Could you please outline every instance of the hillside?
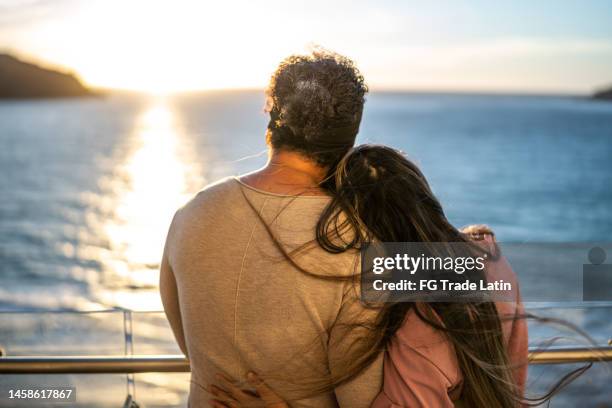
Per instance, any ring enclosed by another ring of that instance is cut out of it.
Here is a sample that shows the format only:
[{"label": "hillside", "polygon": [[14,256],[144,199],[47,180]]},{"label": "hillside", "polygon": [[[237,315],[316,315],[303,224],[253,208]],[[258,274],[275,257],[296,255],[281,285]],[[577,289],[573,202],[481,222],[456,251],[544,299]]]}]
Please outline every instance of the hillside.
[{"label": "hillside", "polygon": [[612,100],[612,87],[602,90],[599,91],[593,94],[593,98],[595,99],[606,100]]},{"label": "hillside", "polygon": [[0,54],[0,98],[41,98],[93,96],[95,93],[83,86],[75,76],[65,73],[40,67],[36,65],[24,62],[10,55],[4,54]]}]

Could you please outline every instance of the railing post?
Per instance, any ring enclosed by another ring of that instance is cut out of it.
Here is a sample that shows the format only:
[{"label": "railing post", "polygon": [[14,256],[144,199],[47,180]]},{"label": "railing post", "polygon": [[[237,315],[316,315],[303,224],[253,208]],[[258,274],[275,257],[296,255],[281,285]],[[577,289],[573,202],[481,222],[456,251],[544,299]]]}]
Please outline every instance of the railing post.
[{"label": "railing post", "polygon": [[[133,356],[133,338],[132,315],[131,309],[123,309],[124,335],[124,354],[129,357]],[[136,394],[135,381],[133,373],[126,373],[126,390],[127,394],[125,403],[124,404],[124,408],[137,408],[139,405],[135,402]]]}]

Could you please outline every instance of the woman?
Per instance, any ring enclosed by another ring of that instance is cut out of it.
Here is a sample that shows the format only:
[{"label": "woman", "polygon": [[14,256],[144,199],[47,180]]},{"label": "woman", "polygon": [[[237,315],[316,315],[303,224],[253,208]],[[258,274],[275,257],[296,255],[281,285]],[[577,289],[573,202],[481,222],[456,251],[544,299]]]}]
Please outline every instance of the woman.
[{"label": "woman", "polygon": [[[517,289],[514,301],[496,304],[491,302],[453,303],[385,303],[380,309],[376,323],[351,355],[347,355],[343,372],[329,381],[329,387],[335,387],[357,375],[376,359],[380,352],[385,352],[383,388],[372,407],[451,407],[459,405],[473,407],[515,407],[522,404],[527,365],[527,330]],[[349,151],[336,166],[331,167],[321,186],[332,198],[319,220],[316,239],[318,244],[329,252],[336,253],[357,249],[372,241],[393,242],[476,242],[475,249],[494,256],[497,251],[492,232],[484,226],[471,227],[461,232],[451,225],[420,170],[396,150],[382,146],[363,145]],[[253,373],[248,378],[256,392],[240,390],[228,378],[219,377],[223,388],[211,385],[210,392],[217,398],[210,403],[217,407],[257,406],[284,407],[285,403]],[[504,258],[492,256],[487,263],[487,273],[512,273]],[[347,236],[351,239],[339,240],[330,237]]]}]

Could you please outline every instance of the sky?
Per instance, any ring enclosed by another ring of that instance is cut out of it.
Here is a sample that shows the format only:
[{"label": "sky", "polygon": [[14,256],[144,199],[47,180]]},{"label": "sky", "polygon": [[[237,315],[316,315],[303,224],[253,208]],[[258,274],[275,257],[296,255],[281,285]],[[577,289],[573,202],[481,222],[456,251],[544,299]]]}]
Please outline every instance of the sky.
[{"label": "sky", "polygon": [[0,51],[9,52],[45,65],[75,72],[86,84],[96,87],[140,90],[156,93],[210,89],[264,87],[276,65],[287,55],[306,52],[315,44],[347,55],[355,61],[372,89],[398,90],[555,93],[587,93],[612,83],[612,0],[552,1],[395,1],[325,0],[292,1],[288,0],[143,1],[137,0],[0,0]]}]

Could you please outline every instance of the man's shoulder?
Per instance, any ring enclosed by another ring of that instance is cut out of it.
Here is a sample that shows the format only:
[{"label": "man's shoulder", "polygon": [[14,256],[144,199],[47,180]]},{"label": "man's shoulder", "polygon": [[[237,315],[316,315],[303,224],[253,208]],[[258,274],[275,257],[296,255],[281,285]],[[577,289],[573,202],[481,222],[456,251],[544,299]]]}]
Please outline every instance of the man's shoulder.
[{"label": "man's shoulder", "polygon": [[226,177],[206,186],[192,197],[185,205],[178,210],[177,214],[183,214],[185,215],[199,212],[203,210],[210,211],[215,207],[220,206],[227,207],[239,197],[240,190],[234,177]]},{"label": "man's shoulder", "polygon": [[205,200],[210,198],[214,198],[234,194],[239,191],[238,183],[235,177],[225,177],[206,186],[195,195],[190,202],[192,201]]}]

